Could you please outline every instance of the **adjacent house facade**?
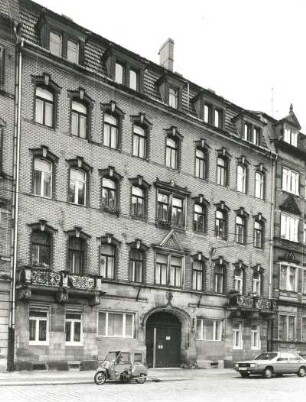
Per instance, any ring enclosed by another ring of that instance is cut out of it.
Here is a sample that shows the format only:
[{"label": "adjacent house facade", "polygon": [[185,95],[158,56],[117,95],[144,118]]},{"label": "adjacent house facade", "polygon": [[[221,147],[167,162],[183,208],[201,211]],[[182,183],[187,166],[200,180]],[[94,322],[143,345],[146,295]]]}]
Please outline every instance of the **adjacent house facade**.
[{"label": "adjacent house facade", "polygon": [[[274,235],[274,225],[291,225],[287,217],[293,215],[303,221],[302,200],[293,190],[296,178],[289,171],[303,169],[303,155],[295,162],[281,163],[289,150],[295,156],[294,144],[282,151],[287,137],[280,141],[278,132],[288,126],[300,130],[293,114],[278,122],[266,115],[246,110],[173,72],[173,40],[168,40],[162,48],[160,66],[120,46],[29,0],[20,0],[18,17],[22,23],[15,31],[15,46],[0,38],[5,54],[12,48],[11,66],[4,64],[4,80],[11,92],[10,102],[0,102],[0,133],[7,133],[2,143],[4,172],[15,186],[3,207],[8,215],[13,210],[11,245],[7,254],[10,265],[11,290],[10,317],[3,311],[1,318],[12,336],[7,355],[10,365],[18,368],[26,364],[38,367],[56,361],[76,362],[101,359],[111,349],[134,349],[143,352],[149,367],[232,365],[233,361],[251,356],[263,350],[281,347],[283,316],[289,317],[288,296],[302,308],[302,293],[298,286],[303,264],[299,251],[291,252],[286,226]],[[289,294],[282,276],[286,266],[289,285],[293,266],[296,267],[296,295]],[[280,174],[286,177],[288,188],[279,188]],[[289,201],[282,194],[289,192]]]}]

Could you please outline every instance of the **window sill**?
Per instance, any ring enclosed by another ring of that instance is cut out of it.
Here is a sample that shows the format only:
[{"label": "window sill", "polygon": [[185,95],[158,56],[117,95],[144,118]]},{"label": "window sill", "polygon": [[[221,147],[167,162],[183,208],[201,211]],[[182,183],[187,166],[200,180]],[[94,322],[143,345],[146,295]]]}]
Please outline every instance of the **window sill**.
[{"label": "window sill", "polygon": [[55,127],[53,126],[49,126],[42,123],[37,122],[34,120],[33,119],[33,123],[38,126],[43,127],[41,128],[52,130],[50,131],[55,131]]},{"label": "window sill", "polygon": [[140,216],[131,215],[131,218],[134,220],[145,222],[147,221],[147,216],[140,217]]},{"label": "window sill", "polygon": [[49,342],[43,342],[33,341],[29,341],[29,346],[49,346]]},{"label": "window sill", "polygon": [[101,143],[101,147],[110,151],[114,151],[120,153],[121,153],[121,148],[116,148],[110,147]]},{"label": "window sill", "polygon": [[174,229],[180,231],[185,231],[186,229],[186,227],[184,226],[179,226],[175,225],[171,222],[165,221],[156,221],[156,226],[165,229]]},{"label": "window sill", "polygon": [[116,208],[112,208],[107,206],[102,206],[102,211],[112,215],[116,215],[118,217],[120,214],[120,210]]}]

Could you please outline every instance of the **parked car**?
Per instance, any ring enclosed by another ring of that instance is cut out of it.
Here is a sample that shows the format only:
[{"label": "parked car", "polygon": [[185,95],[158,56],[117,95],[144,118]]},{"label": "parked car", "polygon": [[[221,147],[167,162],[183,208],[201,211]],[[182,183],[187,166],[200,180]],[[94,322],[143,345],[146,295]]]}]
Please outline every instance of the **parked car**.
[{"label": "parked car", "polygon": [[296,374],[301,377],[304,377],[306,373],[306,360],[304,359],[296,353],[290,352],[264,352],[259,355],[252,360],[248,360],[234,363],[234,369],[240,373],[243,378],[249,377],[251,375],[261,375],[265,378],[270,378],[274,375],[292,374]]},{"label": "parked car", "polygon": [[101,385],[107,380],[119,381],[127,383],[134,379],[138,383],[142,384],[146,381],[147,373],[147,369],[143,362],[143,355],[141,352],[121,351],[110,351],[105,358],[101,363],[94,377],[94,380],[97,385]]}]

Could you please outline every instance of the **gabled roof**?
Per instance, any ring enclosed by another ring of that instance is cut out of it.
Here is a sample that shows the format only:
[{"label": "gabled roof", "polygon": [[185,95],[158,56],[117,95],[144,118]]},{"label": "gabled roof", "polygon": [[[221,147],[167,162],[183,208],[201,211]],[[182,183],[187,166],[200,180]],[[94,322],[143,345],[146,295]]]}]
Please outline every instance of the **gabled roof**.
[{"label": "gabled roof", "polygon": [[277,124],[282,123],[280,122],[285,122],[293,126],[299,130],[301,129],[301,126],[294,112],[293,111],[293,106],[291,103],[289,114],[285,117],[279,120]]}]

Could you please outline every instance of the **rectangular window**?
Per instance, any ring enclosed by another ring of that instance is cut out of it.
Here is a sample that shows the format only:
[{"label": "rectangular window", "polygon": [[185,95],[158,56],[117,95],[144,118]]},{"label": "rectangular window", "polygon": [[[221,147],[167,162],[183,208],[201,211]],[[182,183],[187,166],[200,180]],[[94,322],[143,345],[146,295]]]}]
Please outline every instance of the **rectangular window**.
[{"label": "rectangular window", "polygon": [[222,128],[222,110],[220,109],[215,109],[214,114],[214,123],[215,127]]},{"label": "rectangular window", "polygon": [[29,310],[29,345],[38,345],[42,344],[47,345],[49,341],[48,336],[48,312],[44,311],[34,310]]},{"label": "rectangular window", "polygon": [[67,60],[73,63],[78,64],[79,62],[79,44],[76,42],[71,40],[67,40]]},{"label": "rectangular window", "polygon": [[297,278],[298,272],[297,267],[281,264],[280,267],[280,289],[295,292],[297,291]]},{"label": "rectangular window", "polygon": [[212,105],[208,104],[206,104],[204,105],[203,114],[203,118],[204,122],[208,124],[212,124],[213,110],[213,109]]},{"label": "rectangular window", "polygon": [[160,223],[166,223],[174,225],[172,226],[183,228],[185,224],[184,213],[184,199],[176,197],[172,194],[164,194],[159,192],[157,198],[158,205],[157,206],[157,218]]},{"label": "rectangular window", "polygon": [[279,318],[279,339],[283,341],[292,341],[296,339],[296,323],[295,318],[294,316],[280,315]]},{"label": "rectangular window", "polygon": [[61,57],[62,55],[62,36],[59,34],[51,31],[50,34],[50,43],[49,48],[50,46],[50,52],[55,55]]},{"label": "rectangular window", "polygon": [[299,173],[293,171],[287,168],[283,168],[282,173],[282,190],[283,190],[296,195],[299,195]]},{"label": "rectangular window", "polygon": [[197,334],[196,339],[198,340],[213,341],[221,341],[222,339],[222,321],[220,320],[206,319],[197,319]]},{"label": "rectangular window", "polygon": [[281,213],[281,238],[284,239],[295,242],[298,242],[298,229],[299,219],[288,215],[283,213]]},{"label": "rectangular window", "polygon": [[261,347],[260,330],[260,325],[252,325],[251,328],[251,349],[260,349]]},{"label": "rectangular window", "polygon": [[178,90],[171,87],[169,89],[169,103],[168,101],[169,106],[170,106],[177,109],[178,107]]},{"label": "rectangular window", "polygon": [[1,238],[0,245],[0,255],[3,256],[9,257],[10,255],[10,236],[11,218],[11,214],[9,211],[0,208],[0,240]]},{"label": "rectangular window", "polygon": [[66,314],[65,329],[66,339],[65,337],[66,344],[73,345],[78,345],[82,344],[83,339],[82,332],[82,315],[78,313],[68,312]]},{"label": "rectangular window", "polygon": [[129,338],[134,338],[134,315],[129,313],[109,312],[99,312],[98,317],[98,336],[110,337]]},{"label": "rectangular window", "polygon": [[200,261],[194,261],[192,265],[192,289],[194,290],[201,291],[203,290],[204,274],[203,267],[203,263]]},{"label": "rectangular window", "polygon": [[132,69],[130,69],[129,74],[129,87],[134,90],[137,91],[139,90],[139,73],[136,71]]},{"label": "rectangular window", "polygon": [[182,264],[183,262],[182,257],[174,255],[168,254],[169,255],[163,254],[156,254],[155,279],[155,283],[161,285],[167,285],[175,287],[181,287],[182,283]]},{"label": "rectangular window", "polygon": [[124,68],[122,64],[118,63],[116,63],[115,66],[115,82],[120,83],[118,84],[123,84],[124,76]]},{"label": "rectangular window", "polygon": [[233,326],[233,349],[242,349],[243,345],[242,328],[242,323],[234,323]]},{"label": "rectangular window", "polygon": [[251,141],[252,135],[252,128],[251,124],[247,123],[245,123],[244,126],[244,139],[248,141]]},{"label": "rectangular window", "polygon": [[253,127],[253,136],[252,140],[253,144],[258,145],[260,144],[260,129],[257,127]]},{"label": "rectangular window", "polygon": [[297,131],[291,128],[287,127],[284,128],[284,133],[283,140],[288,143],[292,145],[293,146],[297,147],[298,133]]}]

